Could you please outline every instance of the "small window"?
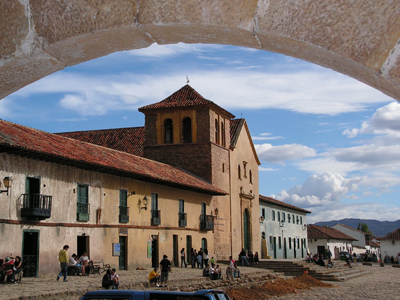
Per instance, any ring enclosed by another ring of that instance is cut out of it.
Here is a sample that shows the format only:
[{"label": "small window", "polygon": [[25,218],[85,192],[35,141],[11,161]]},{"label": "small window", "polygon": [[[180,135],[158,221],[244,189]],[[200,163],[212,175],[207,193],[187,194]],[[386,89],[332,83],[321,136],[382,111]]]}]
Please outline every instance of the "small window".
[{"label": "small window", "polygon": [[291,214],[288,214],[288,223],[292,222],[291,221]]},{"label": "small window", "polygon": [[282,212],[282,221],[285,222],[285,214],[286,213]]},{"label": "small window", "polygon": [[300,225],[302,225],[303,224],[302,217],[301,215],[300,217]]},{"label": "small window", "polygon": [[151,209],[154,210],[158,210],[158,194],[156,193],[151,193]]},{"label": "small window", "polygon": [[262,216],[265,220],[265,208],[262,208]]},{"label": "small window", "polygon": [[201,205],[201,215],[206,215],[206,203],[202,202]]},{"label": "small window", "polygon": [[292,215],[293,219],[293,224],[295,224],[295,215],[294,214]]},{"label": "small window", "polygon": [[278,217],[277,221],[278,220],[279,223],[281,221],[280,214],[280,213],[279,211],[277,215]]},{"label": "small window", "polygon": [[249,180],[250,184],[253,184],[252,173],[251,169],[250,171],[249,169]]},{"label": "small window", "polygon": [[272,210],[272,221],[275,221],[275,212],[276,211]]},{"label": "small window", "polygon": [[238,179],[241,179],[241,167],[239,163],[238,168]]},{"label": "small window", "polygon": [[299,216],[296,216],[296,224],[299,224]]},{"label": "small window", "polygon": [[222,171],[224,174],[225,170],[225,165],[226,164],[222,163]]},{"label": "small window", "polygon": [[281,238],[279,235],[278,242],[278,246],[280,250],[281,248]]},{"label": "small window", "polygon": [[247,162],[243,161],[243,165],[244,169],[243,167],[243,172],[244,178],[247,178]]},{"label": "small window", "polygon": [[181,199],[179,201],[179,213],[184,213],[185,209],[184,211],[184,201],[185,200]]},{"label": "small window", "polygon": [[164,121],[164,141],[166,144],[170,144],[173,143],[173,123],[171,119],[169,118]]}]

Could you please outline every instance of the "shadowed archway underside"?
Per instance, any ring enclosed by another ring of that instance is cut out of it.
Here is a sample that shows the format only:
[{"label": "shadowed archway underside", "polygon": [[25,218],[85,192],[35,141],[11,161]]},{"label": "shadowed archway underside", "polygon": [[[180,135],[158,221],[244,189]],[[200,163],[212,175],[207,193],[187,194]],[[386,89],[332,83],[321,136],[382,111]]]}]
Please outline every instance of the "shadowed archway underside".
[{"label": "shadowed archway underside", "polygon": [[302,59],[329,68],[357,79],[400,101],[400,1],[374,1],[356,0],[352,1],[322,0],[309,1],[303,0],[215,0],[211,1],[191,0],[107,0],[100,1],[60,0],[8,0],[0,2],[0,87],[0,99],[37,80],[66,67],[119,51],[144,48],[155,42],[159,44],[192,43],[223,44],[235,45],[276,52]]}]

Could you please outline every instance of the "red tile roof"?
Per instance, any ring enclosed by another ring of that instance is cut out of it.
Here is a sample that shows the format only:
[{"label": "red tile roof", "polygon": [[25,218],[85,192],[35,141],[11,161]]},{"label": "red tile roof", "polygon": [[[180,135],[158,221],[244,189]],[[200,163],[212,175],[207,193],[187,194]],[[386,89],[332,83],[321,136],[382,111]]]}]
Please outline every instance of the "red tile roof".
[{"label": "red tile roof", "polygon": [[283,207],[288,208],[305,213],[311,213],[310,211],[294,206],[278,200],[266,196],[260,195],[259,196],[259,200],[262,202],[264,202],[276,205]]},{"label": "red tile roof", "polygon": [[388,234],[384,237],[380,237],[379,240],[400,240],[400,228],[398,228],[398,229]]},{"label": "red tile roof", "polygon": [[2,120],[0,120],[0,152],[5,152],[17,155],[32,157],[36,159],[55,162],[66,165],[71,165],[76,167],[140,180],[211,195],[224,195],[228,193],[213,186],[206,181],[189,174],[178,168],[123,152],[61,136],[34,129]]},{"label": "red tile roof", "polygon": [[367,233],[353,228],[349,226],[339,223],[336,224],[332,226],[332,227],[336,225],[339,225],[352,230],[357,232],[362,233],[365,235],[373,236],[372,235],[372,234]]},{"label": "red tile roof", "polygon": [[144,156],[143,149],[144,144],[145,140],[145,127],[131,127],[129,128],[110,129],[100,130],[78,131],[74,132],[70,132],[56,133],[59,135],[95,144],[109,148],[117,150],[126,152],[132,154],[143,157]]},{"label": "red tile roof", "polygon": [[188,84],[183,87],[168,97],[163,100],[159,102],[142,107],[138,109],[140,112],[144,112],[148,110],[170,108],[186,107],[205,106],[212,106],[217,109],[224,112],[232,118],[234,117],[233,115],[217,105],[213,102],[206,99],[202,96]]},{"label": "red tile roof", "polygon": [[308,239],[332,239],[345,240],[358,241],[355,239],[345,234],[340,231],[333,228],[327,227],[323,227],[315,225],[308,225],[307,228],[307,235]]}]

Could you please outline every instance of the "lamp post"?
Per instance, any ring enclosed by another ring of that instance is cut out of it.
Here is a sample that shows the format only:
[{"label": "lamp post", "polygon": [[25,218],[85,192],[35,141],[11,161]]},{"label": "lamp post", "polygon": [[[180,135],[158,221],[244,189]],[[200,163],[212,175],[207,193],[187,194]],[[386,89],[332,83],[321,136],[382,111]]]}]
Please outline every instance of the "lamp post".
[{"label": "lamp post", "polygon": [[7,197],[9,194],[9,188],[11,188],[13,179],[11,178],[13,177],[5,177],[3,181],[4,182],[4,186],[8,189],[4,190],[0,190],[0,193],[7,192]]}]

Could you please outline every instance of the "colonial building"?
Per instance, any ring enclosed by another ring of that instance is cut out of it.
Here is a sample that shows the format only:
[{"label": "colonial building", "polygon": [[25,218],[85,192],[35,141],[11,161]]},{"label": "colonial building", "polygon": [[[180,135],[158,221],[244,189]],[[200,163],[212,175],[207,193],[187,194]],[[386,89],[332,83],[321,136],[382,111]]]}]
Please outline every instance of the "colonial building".
[{"label": "colonial building", "polygon": [[400,228],[398,228],[398,229],[390,233],[383,237],[379,238],[380,243],[381,255],[382,261],[387,254],[389,257],[393,256],[394,258],[398,256],[398,253],[400,253]]},{"label": "colonial building", "polygon": [[0,243],[0,255],[22,255],[27,267],[26,274],[36,275],[58,269],[57,254],[64,244],[69,244],[71,253],[87,251],[91,259],[101,259],[117,268],[124,269],[140,266],[157,266],[162,255],[167,254],[176,265],[179,258],[178,250],[185,248],[190,260],[190,249],[207,248],[211,255],[221,259],[239,252],[242,247],[250,251],[260,251],[260,236],[257,224],[259,207],[258,200],[258,160],[245,119],[238,119],[211,101],[205,99],[187,85],[161,102],[140,108],[146,118],[145,127],[101,130],[56,134],[52,134],[0,120],[0,178],[12,177],[12,184],[7,193],[0,194],[0,239],[9,243]]},{"label": "colonial building", "polygon": [[260,205],[260,223],[262,258],[289,259],[304,258],[307,253],[307,223],[306,214],[311,212],[303,209],[272,198],[260,195],[259,197]]},{"label": "colonial building", "polygon": [[342,232],[336,229],[328,227],[323,227],[315,225],[308,225],[307,228],[308,243],[308,247],[309,251],[313,254],[318,254],[327,257],[327,251],[330,250],[332,254],[332,259],[339,259],[339,252],[344,251],[352,252],[353,248],[352,244],[355,240],[353,237],[349,236]]},{"label": "colonial building", "polygon": [[[379,255],[379,251],[377,252],[376,246],[371,249],[371,243],[370,239],[372,235],[359,230],[355,229],[343,224],[338,223],[338,224],[333,225],[332,228],[336,229],[355,239],[352,244],[353,244],[353,249],[356,254],[363,254],[367,251]],[[374,246],[377,244],[375,243],[374,242]]]}]

